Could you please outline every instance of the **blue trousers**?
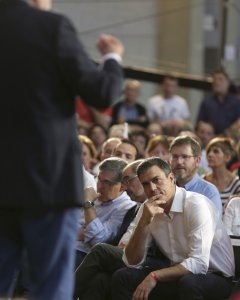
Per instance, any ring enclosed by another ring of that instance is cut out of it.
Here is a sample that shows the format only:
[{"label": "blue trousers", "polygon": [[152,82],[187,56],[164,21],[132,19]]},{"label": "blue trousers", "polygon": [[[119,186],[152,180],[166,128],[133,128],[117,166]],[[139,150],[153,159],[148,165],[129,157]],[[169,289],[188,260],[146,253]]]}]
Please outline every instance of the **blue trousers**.
[{"label": "blue trousers", "polygon": [[31,299],[38,300],[72,300],[74,277],[75,249],[77,234],[77,227],[79,215],[79,209],[74,208],[60,211],[42,212],[7,210],[0,210],[0,297],[11,297],[15,286],[15,281],[22,257],[22,251],[25,250],[28,262],[30,279],[29,284]]}]

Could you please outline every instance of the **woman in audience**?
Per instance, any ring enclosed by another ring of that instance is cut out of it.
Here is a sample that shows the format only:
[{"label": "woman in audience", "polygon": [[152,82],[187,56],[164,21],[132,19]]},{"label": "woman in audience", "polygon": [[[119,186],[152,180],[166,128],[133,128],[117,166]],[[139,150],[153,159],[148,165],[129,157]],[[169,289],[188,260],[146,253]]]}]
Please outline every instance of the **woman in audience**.
[{"label": "woman in audience", "polygon": [[210,141],[206,147],[207,158],[209,167],[212,167],[212,172],[204,176],[204,179],[216,185],[219,191],[223,206],[227,203],[231,195],[236,194],[240,192],[240,182],[239,177],[227,169],[226,165],[231,159],[235,153],[233,142],[231,139],[223,137],[216,137]]},{"label": "woman in audience", "polygon": [[146,157],[151,157],[156,156],[168,162],[170,158],[169,148],[171,141],[171,137],[168,137],[164,135],[158,135],[156,136],[151,138],[148,143],[146,150]]},{"label": "woman in audience", "polygon": [[234,195],[227,204],[223,218],[223,221],[227,230],[228,234],[231,235],[240,236],[240,192],[238,195]]},{"label": "woman in audience", "polygon": [[99,154],[103,144],[107,139],[108,137],[107,132],[103,126],[96,124],[94,124],[88,131],[88,135],[89,137],[92,141],[97,150],[98,154]]},{"label": "woman in audience", "polygon": [[82,135],[78,135],[79,139],[82,145],[82,156],[83,164],[86,170],[87,171],[91,173],[93,168],[97,161],[96,162],[97,153],[96,149],[91,139],[90,139],[86,136]]}]

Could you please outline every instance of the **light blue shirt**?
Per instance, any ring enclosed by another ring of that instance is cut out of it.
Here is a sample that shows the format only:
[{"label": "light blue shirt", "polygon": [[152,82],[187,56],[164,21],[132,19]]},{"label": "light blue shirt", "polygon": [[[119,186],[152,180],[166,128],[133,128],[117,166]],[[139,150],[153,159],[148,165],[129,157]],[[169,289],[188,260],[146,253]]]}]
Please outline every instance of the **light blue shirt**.
[{"label": "light blue shirt", "polygon": [[205,196],[214,203],[216,207],[220,213],[220,217],[222,214],[222,203],[219,192],[216,186],[200,177],[198,174],[195,174],[193,178],[185,185],[185,188],[187,191],[191,191],[199,193]]},{"label": "light blue shirt", "polygon": [[[107,242],[112,239],[116,236],[124,218],[128,210],[132,207],[136,205],[136,202],[132,201],[125,191],[120,196],[113,200],[105,203],[98,200],[94,201],[96,212],[97,217],[86,226],[84,232],[84,241],[77,241],[77,250],[87,253],[90,251],[92,246],[98,243]],[[81,213],[79,230],[85,226],[84,212],[82,208]]]}]

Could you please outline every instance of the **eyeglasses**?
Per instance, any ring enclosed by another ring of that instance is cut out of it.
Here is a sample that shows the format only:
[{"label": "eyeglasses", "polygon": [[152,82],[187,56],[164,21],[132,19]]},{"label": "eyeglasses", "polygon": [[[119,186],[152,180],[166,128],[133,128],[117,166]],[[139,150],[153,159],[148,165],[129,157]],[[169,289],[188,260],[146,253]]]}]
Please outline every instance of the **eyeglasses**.
[{"label": "eyeglasses", "polygon": [[119,181],[112,181],[105,179],[103,180],[99,178],[99,175],[97,178],[97,181],[106,186],[110,186],[109,187],[114,185],[120,183]]},{"label": "eyeglasses", "polygon": [[171,155],[171,160],[176,161],[178,161],[180,159],[184,161],[188,161],[190,158],[195,157],[197,156],[191,155]]},{"label": "eyeglasses", "polygon": [[126,177],[122,179],[122,184],[126,185],[127,187],[129,185],[131,181],[137,177],[139,176],[136,175],[134,175],[130,177]]}]

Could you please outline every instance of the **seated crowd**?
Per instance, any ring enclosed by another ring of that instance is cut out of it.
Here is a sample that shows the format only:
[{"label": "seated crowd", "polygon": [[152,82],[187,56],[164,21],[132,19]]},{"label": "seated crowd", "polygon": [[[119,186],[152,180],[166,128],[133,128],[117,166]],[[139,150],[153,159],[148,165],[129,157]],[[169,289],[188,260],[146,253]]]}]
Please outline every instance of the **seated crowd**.
[{"label": "seated crowd", "polygon": [[[213,95],[203,100],[195,129],[189,120],[189,111],[186,100],[177,95],[177,80],[169,75],[163,80],[162,94],[151,98],[146,109],[137,103],[141,84],[135,80],[127,80],[123,99],[112,107],[112,122],[87,125],[79,122],[79,139],[82,145],[82,156],[84,168],[85,186],[84,204],[79,216],[79,232],[76,247],[76,275],[74,300],[101,300],[114,299],[153,300],[192,300],[196,299],[209,300],[240,299],[240,283],[234,285],[235,269],[234,254],[230,236],[240,236],[240,156],[239,127],[240,109],[234,105],[238,99],[228,94],[229,79],[224,72],[220,71],[213,74]],[[224,115],[227,106],[235,107],[235,116]],[[104,118],[104,114],[98,113],[98,119]],[[215,109],[215,113],[207,113],[209,109]],[[224,101],[231,101],[226,105]]]}]

